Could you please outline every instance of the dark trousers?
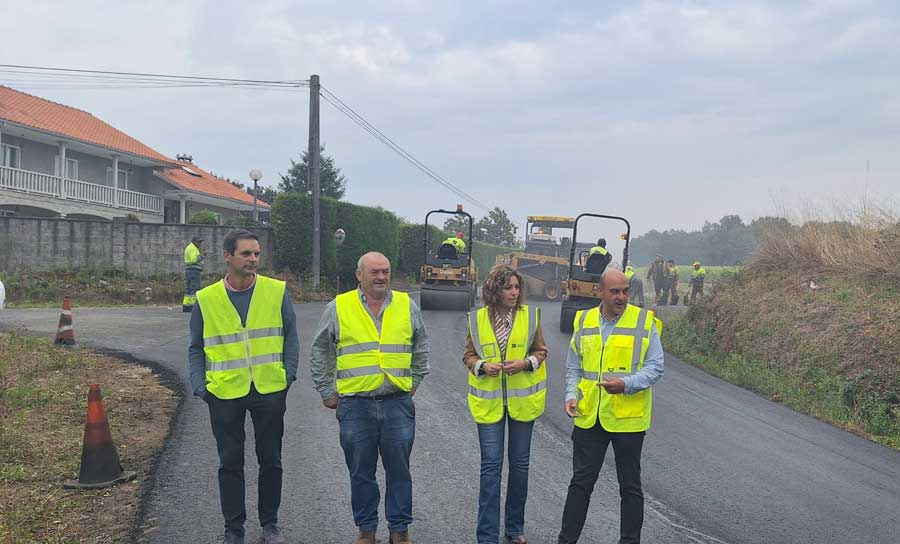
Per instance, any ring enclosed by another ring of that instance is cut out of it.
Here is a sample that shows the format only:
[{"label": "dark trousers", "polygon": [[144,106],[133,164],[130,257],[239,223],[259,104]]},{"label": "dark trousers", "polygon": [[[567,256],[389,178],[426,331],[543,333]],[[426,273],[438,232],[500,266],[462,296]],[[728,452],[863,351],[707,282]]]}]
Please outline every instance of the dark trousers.
[{"label": "dark trousers", "polygon": [[258,510],[260,525],[265,527],[277,524],[277,515],[281,499],[282,477],[281,453],[287,390],[269,394],[260,394],[252,384],[250,393],[245,397],[229,400],[222,400],[209,393],[204,397],[209,407],[212,430],[216,440],[220,463],[218,474],[221,506],[227,532],[243,535],[246,518],[244,468],[245,418],[249,410],[254,427],[255,447],[259,465],[258,486]]},{"label": "dark trousers", "polygon": [[185,293],[183,299],[183,307],[188,308],[192,307],[196,301],[196,293],[201,287],[201,270],[194,268],[185,268]]},{"label": "dark trousers", "polygon": [[378,523],[378,509],[380,494],[376,475],[379,453],[385,472],[385,514],[390,532],[405,532],[412,521],[412,482],[409,466],[409,462],[415,434],[415,406],[412,397],[407,394],[401,394],[390,398],[376,399],[357,396],[340,397],[336,415],[339,422],[341,444],[351,479],[351,506],[355,523],[361,531],[376,531]]},{"label": "dark trousers", "polygon": [[640,474],[640,460],[645,433],[612,433],[604,430],[599,422],[589,430],[575,426],[572,434],[573,446],[573,475],[569,486],[563,514],[561,531],[558,540],[559,544],[576,543],[580,537],[586,518],[592,492],[602,466],[609,443],[613,445],[621,501],[620,510],[620,544],[639,544],[643,519],[644,502]]}]

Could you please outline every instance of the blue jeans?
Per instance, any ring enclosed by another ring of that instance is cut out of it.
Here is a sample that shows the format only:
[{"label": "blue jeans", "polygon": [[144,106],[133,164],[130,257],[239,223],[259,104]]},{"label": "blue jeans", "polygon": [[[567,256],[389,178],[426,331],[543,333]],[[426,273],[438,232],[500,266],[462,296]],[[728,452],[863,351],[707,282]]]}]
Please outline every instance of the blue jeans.
[{"label": "blue jeans", "polygon": [[478,424],[481,460],[478,525],[476,534],[477,544],[497,544],[500,538],[499,531],[501,483],[504,447],[504,437],[507,424],[509,428],[508,448],[509,472],[505,510],[505,534],[511,537],[516,537],[524,534],[524,518],[527,496],[529,463],[531,439],[534,422],[518,422],[506,416],[502,420],[493,424]]},{"label": "blue jeans", "polygon": [[412,521],[412,484],[409,463],[415,432],[415,406],[412,397],[404,395],[399,397],[380,400],[356,396],[342,397],[339,402],[336,415],[340,428],[340,441],[351,478],[351,503],[355,524],[361,531],[376,531],[378,523],[379,488],[376,479],[376,468],[380,452],[385,472],[386,487],[385,500],[385,512],[389,530],[393,532],[405,532]]}]

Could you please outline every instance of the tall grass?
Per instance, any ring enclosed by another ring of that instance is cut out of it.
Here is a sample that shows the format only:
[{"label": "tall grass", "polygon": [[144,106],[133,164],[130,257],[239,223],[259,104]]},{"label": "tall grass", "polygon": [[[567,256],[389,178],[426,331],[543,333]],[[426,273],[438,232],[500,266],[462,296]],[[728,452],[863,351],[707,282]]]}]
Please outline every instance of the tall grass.
[{"label": "tall grass", "polygon": [[900,224],[893,214],[882,211],[875,213],[867,211],[860,221],[809,221],[798,227],[793,226],[769,230],[751,261],[751,268],[770,270],[792,269],[807,272],[833,272],[852,278],[900,281]]}]

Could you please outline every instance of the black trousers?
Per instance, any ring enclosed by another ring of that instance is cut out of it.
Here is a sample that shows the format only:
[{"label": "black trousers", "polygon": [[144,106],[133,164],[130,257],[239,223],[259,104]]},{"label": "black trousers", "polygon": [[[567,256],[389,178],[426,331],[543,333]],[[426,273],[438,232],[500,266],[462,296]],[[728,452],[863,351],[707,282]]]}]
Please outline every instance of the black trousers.
[{"label": "black trousers", "polygon": [[641,484],[640,469],[640,460],[645,432],[613,433],[606,431],[598,422],[590,429],[574,428],[572,435],[573,445],[573,475],[569,486],[563,514],[561,530],[557,544],[572,544],[577,542],[581,534],[587,514],[591,495],[599,475],[608,446],[611,442],[614,450],[621,502],[620,509],[620,544],[639,544],[643,521],[644,501]]},{"label": "black trousers", "polygon": [[244,468],[245,419],[249,410],[254,427],[255,447],[259,465],[258,486],[258,510],[260,525],[264,527],[276,524],[281,499],[282,479],[281,453],[287,390],[269,394],[260,394],[252,384],[250,393],[245,397],[229,400],[222,400],[209,393],[204,397],[209,407],[212,430],[216,440],[220,463],[218,474],[221,507],[227,532],[243,535],[246,518]]}]

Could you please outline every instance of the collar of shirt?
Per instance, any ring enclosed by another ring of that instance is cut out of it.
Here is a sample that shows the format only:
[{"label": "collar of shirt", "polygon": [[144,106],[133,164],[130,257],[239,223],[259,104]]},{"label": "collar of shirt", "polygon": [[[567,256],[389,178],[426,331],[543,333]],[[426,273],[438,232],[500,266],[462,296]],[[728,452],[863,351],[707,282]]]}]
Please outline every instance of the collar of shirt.
[{"label": "collar of shirt", "polygon": [[[392,302],[392,289],[388,288],[385,298],[381,306],[381,311],[380,309],[379,314]],[[367,300],[367,296],[360,287],[357,288],[360,299],[364,306],[368,309]]]},{"label": "collar of shirt", "polygon": [[513,310],[512,308],[508,310],[507,315],[503,316],[497,312],[492,312],[493,317],[496,324],[496,317],[503,317],[506,326],[511,328],[512,324],[513,314]]},{"label": "collar of shirt", "polygon": [[224,284],[227,290],[233,292],[243,292],[248,290],[254,287],[256,279],[256,273],[254,273],[253,278],[247,288],[239,290],[233,287],[230,283],[228,279],[228,274],[224,278]]},{"label": "collar of shirt", "polygon": [[603,314],[602,311],[602,302],[599,307],[600,316],[601,320],[601,324],[604,325],[614,324],[618,321],[621,316],[621,315],[611,320],[606,319]]}]

